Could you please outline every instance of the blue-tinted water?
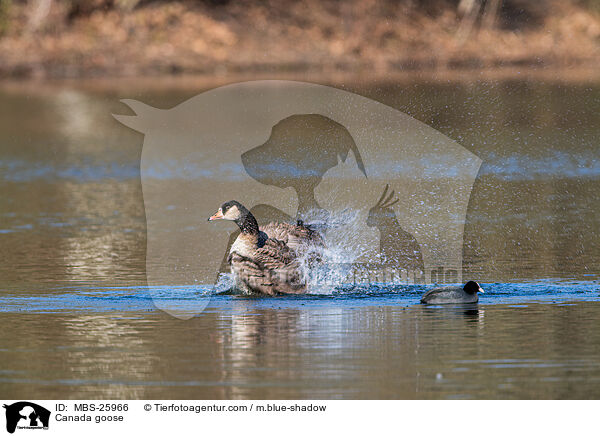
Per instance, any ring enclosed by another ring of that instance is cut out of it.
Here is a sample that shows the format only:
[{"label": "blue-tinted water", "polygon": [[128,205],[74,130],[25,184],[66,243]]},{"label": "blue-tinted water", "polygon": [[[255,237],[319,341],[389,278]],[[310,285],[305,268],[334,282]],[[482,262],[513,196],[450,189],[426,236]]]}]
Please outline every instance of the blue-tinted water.
[{"label": "blue-tinted water", "polygon": [[[206,310],[230,310],[238,300],[245,299],[250,301],[258,308],[292,308],[301,306],[306,309],[314,307],[325,307],[348,308],[378,305],[407,307],[419,303],[421,295],[434,285],[411,285],[373,284],[371,285],[349,286],[334,290],[314,291],[309,295],[266,297],[258,297],[214,292],[210,286],[172,287],[96,287],[92,286],[64,287],[48,289],[48,293],[22,291],[18,293],[5,292],[0,298],[0,312],[59,313],[82,312],[132,312],[148,310],[158,310],[154,303],[171,304],[175,307],[193,310],[196,303],[201,302],[208,305]],[[596,281],[540,280],[532,283],[482,283],[485,293],[481,294],[479,305],[544,303],[561,304],[581,302],[600,302],[600,284]]]}]

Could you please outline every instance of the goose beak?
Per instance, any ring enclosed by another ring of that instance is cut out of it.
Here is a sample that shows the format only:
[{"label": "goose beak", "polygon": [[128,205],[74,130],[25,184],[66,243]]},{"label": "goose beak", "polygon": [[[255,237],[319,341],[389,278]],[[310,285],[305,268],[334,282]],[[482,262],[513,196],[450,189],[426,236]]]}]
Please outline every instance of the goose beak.
[{"label": "goose beak", "polygon": [[483,289],[480,287],[479,286],[478,292],[483,293],[485,293]]},{"label": "goose beak", "polygon": [[223,215],[221,207],[216,213],[209,218],[208,217],[208,221],[218,220],[219,219],[223,219]]}]

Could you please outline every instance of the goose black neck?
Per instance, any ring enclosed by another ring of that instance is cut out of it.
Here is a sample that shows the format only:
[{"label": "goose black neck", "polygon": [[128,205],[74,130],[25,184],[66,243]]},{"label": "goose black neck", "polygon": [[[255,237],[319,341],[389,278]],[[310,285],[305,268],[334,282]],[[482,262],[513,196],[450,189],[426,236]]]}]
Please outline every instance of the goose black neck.
[{"label": "goose black neck", "polygon": [[259,235],[259,227],[257,222],[254,216],[247,210],[239,219],[235,221],[239,227],[242,233],[246,234],[255,235]]}]

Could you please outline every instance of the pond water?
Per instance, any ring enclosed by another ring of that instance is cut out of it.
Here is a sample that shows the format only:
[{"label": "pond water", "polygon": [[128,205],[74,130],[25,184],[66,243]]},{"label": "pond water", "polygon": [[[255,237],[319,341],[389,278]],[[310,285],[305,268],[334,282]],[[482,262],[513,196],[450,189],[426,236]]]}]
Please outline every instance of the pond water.
[{"label": "pond water", "polygon": [[200,398],[204,399],[321,398],[600,398],[600,282],[600,230],[597,214],[600,204],[600,80],[571,81],[512,76],[502,79],[425,80],[335,81],[332,85],[372,98],[406,113],[447,135],[483,160],[470,200],[464,234],[463,277],[480,281],[486,290],[477,306],[427,307],[417,304],[427,285],[395,285],[380,283],[301,297],[251,298],[232,295],[211,295],[207,287],[186,288],[165,286],[151,295],[185,307],[188,301],[206,300],[207,308],[193,319],[180,320],[157,309],[146,287],[146,224],[140,177],[140,160],[143,136],[118,124],[110,114],[127,112],[118,99],[131,97],[162,108],[172,107],[208,88],[194,81],[185,86],[169,81],[150,85],[114,83],[3,84],[0,88],[0,249],[0,397],[5,398]]}]

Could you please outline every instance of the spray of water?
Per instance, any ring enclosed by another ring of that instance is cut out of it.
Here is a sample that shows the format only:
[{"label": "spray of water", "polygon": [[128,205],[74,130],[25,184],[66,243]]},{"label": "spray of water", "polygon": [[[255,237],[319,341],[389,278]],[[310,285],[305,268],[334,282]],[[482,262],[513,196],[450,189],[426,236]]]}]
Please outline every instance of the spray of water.
[{"label": "spray of water", "polygon": [[[317,246],[308,248],[303,254],[300,259],[301,270],[303,277],[307,284],[307,290],[308,294],[329,295],[339,290],[341,284],[352,282],[353,264],[359,259],[372,250],[360,235],[364,232],[365,218],[360,210],[346,209],[340,211],[333,212],[329,217],[322,233],[325,241],[325,247]],[[317,258],[321,262],[314,262]]]},{"label": "spray of water", "polygon": [[[372,249],[362,236],[364,235],[365,217],[363,212],[351,208],[333,212],[326,219],[318,222],[310,222],[309,226],[318,230],[324,240],[324,246],[314,245],[305,246],[301,251],[301,255],[297,260],[301,281],[307,284],[307,293],[315,295],[330,295],[340,290],[343,283],[353,283],[353,266],[357,261],[365,256],[369,256],[371,261],[379,261],[379,252],[373,255]],[[221,293],[228,292],[235,288],[235,276],[231,273],[220,273],[213,287],[214,293]]]}]

